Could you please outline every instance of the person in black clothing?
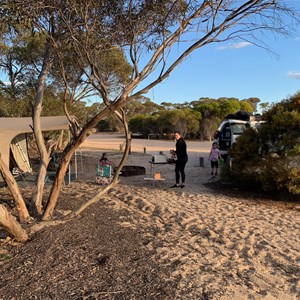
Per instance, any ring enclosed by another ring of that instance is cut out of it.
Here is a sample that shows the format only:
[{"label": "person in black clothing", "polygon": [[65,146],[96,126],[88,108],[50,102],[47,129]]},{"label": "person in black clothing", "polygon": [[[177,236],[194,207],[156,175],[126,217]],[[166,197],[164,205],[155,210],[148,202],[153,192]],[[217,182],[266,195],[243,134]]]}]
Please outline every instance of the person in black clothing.
[{"label": "person in black clothing", "polygon": [[[184,188],[185,186],[185,166],[188,160],[187,149],[186,143],[179,131],[177,131],[173,134],[175,135],[176,143],[176,150],[172,150],[172,154],[176,155],[177,159],[176,161],[175,174],[176,183],[172,186],[172,188],[179,187]],[[180,175],[181,177],[181,185],[179,184],[180,180]]]}]

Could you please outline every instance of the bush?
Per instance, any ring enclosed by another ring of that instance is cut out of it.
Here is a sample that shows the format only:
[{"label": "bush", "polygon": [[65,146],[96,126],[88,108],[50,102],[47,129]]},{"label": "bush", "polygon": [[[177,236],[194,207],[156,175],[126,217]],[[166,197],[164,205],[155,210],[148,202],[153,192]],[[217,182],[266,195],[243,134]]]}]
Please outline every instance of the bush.
[{"label": "bush", "polygon": [[274,105],[271,109],[264,114],[263,119],[267,122],[256,130],[250,129],[246,131],[238,138],[236,143],[228,153],[233,160],[230,175],[231,180],[241,187],[261,188],[265,191],[280,191],[294,195],[300,195],[300,96],[300,92],[290,98]]}]

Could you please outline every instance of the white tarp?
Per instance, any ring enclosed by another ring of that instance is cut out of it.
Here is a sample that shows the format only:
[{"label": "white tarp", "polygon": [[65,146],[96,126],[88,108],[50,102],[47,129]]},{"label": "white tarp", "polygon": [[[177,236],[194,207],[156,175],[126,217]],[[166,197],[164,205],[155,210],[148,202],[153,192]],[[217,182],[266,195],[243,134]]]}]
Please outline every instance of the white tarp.
[{"label": "white tarp", "polygon": [[[10,150],[11,148],[14,155],[14,158],[18,166],[22,171],[26,171],[30,170],[30,166],[27,151],[26,140],[24,144],[24,133],[33,133],[32,126],[32,118],[28,117],[22,118],[0,118],[0,151],[1,157],[7,166],[9,166],[10,156]],[[41,117],[41,125],[42,131],[47,131],[69,129],[69,124],[67,118],[64,116],[52,116],[50,117]]]}]

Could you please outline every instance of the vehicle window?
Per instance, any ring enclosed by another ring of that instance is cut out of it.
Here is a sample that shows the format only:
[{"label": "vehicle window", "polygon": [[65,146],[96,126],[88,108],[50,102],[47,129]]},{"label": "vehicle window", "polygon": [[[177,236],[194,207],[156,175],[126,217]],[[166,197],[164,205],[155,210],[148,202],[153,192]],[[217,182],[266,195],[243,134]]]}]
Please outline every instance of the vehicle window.
[{"label": "vehicle window", "polygon": [[231,137],[231,132],[230,128],[225,128],[224,138],[230,139]]},{"label": "vehicle window", "polygon": [[245,124],[231,124],[231,129],[233,134],[238,135],[242,134],[245,130],[246,128]]}]

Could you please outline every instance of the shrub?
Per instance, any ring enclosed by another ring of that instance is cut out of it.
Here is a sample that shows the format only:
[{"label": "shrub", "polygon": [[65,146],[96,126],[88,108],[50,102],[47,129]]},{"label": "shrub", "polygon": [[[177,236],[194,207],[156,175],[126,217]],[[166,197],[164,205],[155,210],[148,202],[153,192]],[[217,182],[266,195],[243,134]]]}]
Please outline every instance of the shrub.
[{"label": "shrub", "polygon": [[274,105],[262,117],[267,122],[256,130],[250,129],[246,131],[237,139],[236,143],[228,153],[233,160],[230,175],[232,181],[243,187],[252,187],[261,188],[266,191],[281,191],[296,195],[300,195],[300,92],[290,98]]}]

